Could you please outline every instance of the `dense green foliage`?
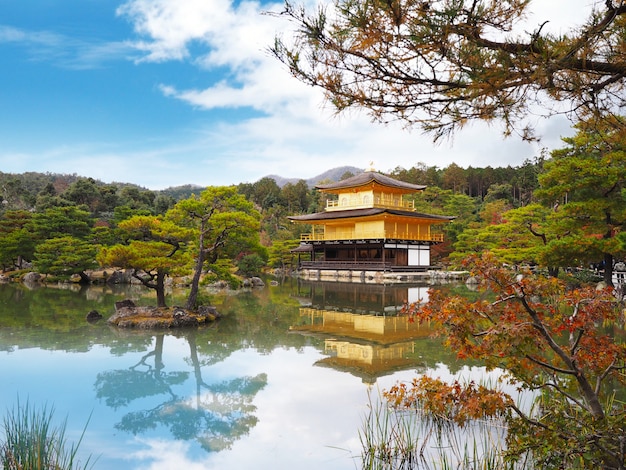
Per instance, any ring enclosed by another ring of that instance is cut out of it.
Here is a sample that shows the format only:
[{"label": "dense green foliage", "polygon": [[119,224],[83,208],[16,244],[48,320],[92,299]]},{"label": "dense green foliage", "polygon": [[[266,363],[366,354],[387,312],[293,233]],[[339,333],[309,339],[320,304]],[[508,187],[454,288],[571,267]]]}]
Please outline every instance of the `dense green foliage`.
[{"label": "dense green foliage", "polygon": [[[190,275],[197,287],[199,273],[208,274],[207,279],[223,279],[236,284],[234,275],[251,276],[266,268],[293,269],[296,259],[291,251],[298,243],[302,234],[311,230],[307,225],[290,223],[287,216],[322,211],[329,196],[318,192],[304,180],[286,182],[281,186],[271,177],[236,186],[201,188],[189,185],[162,191],[152,191],[127,184],[105,184],[89,178],[32,173],[17,175],[0,173],[4,191],[0,214],[0,268],[5,271],[34,268],[56,277],[83,276],[97,258],[101,265],[131,268],[146,285],[159,284],[169,275]],[[576,137],[565,139],[563,148],[524,161],[520,166],[501,168],[462,168],[454,164],[441,168],[420,163],[409,169],[398,167],[386,173],[393,178],[412,183],[428,185],[426,190],[412,196],[418,212],[454,216],[452,223],[433,227],[444,232],[445,243],[433,247],[432,263],[455,268],[466,255],[490,250],[503,263],[537,266],[556,276],[566,268],[604,267],[605,280],[610,283],[613,261],[626,256],[623,236],[626,220],[624,156],[620,117],[579,123]],[[340,178],[352,176],[347,170]]]},{"label": "dense green foliage", "polygon": [[200,279],[206,263],[214,266],[220,258],[239,259],[255,254],[260,258],[259,254],[265,252],[259,241],[260,215],[249,201],[233,187],[223,187],[209,187],[197,196],[193,195],[186,199],[180,201],[166,214],[166,218],[181,227],[186,227],[194,235],[196,248],[193,253],[195,261],[190,292],[186,305],[188,309],[195,308]]},{"label": "dense green foliage", "polygon": [[160,216],[134,216],[123,221],[118,225],[118,229],[123,233],[124,242],[111,246],[102,246],[97,258],[99,263],[104,266],[131,269],[133,277],[137,279],[145,286],[155,290],[157,297],[157,305],[161,307],[165,306],[165,278],[169,275],[185,274],[192,259],[184,248],[191,239],[192,235],[190,231]]}]

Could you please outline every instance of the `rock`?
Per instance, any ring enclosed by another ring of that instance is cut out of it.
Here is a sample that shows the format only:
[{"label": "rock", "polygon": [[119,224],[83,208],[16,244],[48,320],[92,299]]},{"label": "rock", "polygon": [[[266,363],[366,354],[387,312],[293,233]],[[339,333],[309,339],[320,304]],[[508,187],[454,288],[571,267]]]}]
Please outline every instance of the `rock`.
[{"label": "rock", "polygon": [[224,289],[228,288],[228,284],[227,282],[223,280],[220,280],[210,285],[213,287],[220,289]]},{"label": "rock", "polygon": [[116,270],[106,277],[106,283],[110,285],[117,284],[130,284],[132,276],[131,270],[122,271],[120,270]]},{"label": "rock", "polygon": [[212,321],[216,319],[221,318],[221,314],[218,311],[216,307],[212,306],[200,306],[198,309],[198,314],[204,316],[205,316],[212,320]]},{"label": "rock", "polygon": [[253,287],[264,287],[265,285],[261,278],[257,277],[252,277],[251,276],[250,281]]},{"label": "rock", "polygon": [[124,300],[115,302],[115,308],[116,312],[122,309],[127,308],[134,308],[136,307],[135,303],[131,300],[130,299],[126,299]]},{"label": "rock", "polygon": [[26,283],[36,283],[40,281],[41,280],[41,276],[39,273],[35,272],[30,272],[26,274],[25,274],[23,278],[23,282]]},{"label": "rock", "polygon": [[91,310],[86,316],[86,320],[91,323],[94,322],[95,322],[103,318],[103,317],[99,312],[95,310]]},{"label": "rock", "polygon": [[[216,317],[203,313],[190,311],[180,307],[137,307],[130,301],[116,302],[116,313],[108,319],[108,323],[123,328],[152,329],[164,329],[184,327],[194,327],[214,321]],[[128,302],[133,305],[125,303]]]}]

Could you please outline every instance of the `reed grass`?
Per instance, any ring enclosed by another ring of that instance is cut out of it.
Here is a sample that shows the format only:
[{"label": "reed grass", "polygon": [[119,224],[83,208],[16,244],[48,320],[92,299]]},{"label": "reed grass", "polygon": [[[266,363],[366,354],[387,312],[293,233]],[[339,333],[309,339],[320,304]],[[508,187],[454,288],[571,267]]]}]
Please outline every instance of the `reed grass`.
[{"label": "reed grass", "polygon": [[91,456],[82,464],[78,458],[78,449],[85,434],[87,423],[77,443],[68,444],[66,437],[67,418],[58,426],[53,425],[54,408],[43,407],[39,409],[34,408],[27,402],[22,406],[18,400],[17,405],[12,409],[8,411],[3,421],[4,436],[0,444],[0,462],[3,470],[76,470],[92,468]]},{"label": "reed grass", "polygon": [[461,427],[446,419],[425,414],[420,409],[406,410],[391,408],[384,399],[373,400],[370,394],[368,410],[359,433],[362,451],[361,458],[361,469],[366,470],[518,470],[533,468],[532,464],[525,459],[515,462],[506,461],[504,457],[506,430],[504,422],[496,419],[478,420]]}]

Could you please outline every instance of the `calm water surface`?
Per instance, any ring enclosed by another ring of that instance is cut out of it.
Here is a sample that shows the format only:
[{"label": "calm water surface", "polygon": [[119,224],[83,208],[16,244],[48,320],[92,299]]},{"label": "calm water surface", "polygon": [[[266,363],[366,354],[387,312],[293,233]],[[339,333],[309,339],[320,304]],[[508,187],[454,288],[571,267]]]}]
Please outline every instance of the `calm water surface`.
[{"label": "calm water surface", "polygon": [[[360,469],[359,434],[371,394],[376,395],[400,380],[410,380],[419,372],[445,377],[479,373],[482,369],[459,363],[430,336],[430,331],[395,315],[404,299],[412,301],[427,297],[427,287],[366,286],[341,284],[307,284],[290,279],[282,284],[231,295],[215,291],[209,295],[224,317],[209,328],[161,332],[129,331],[109,327],[104,321],[89,325],[84,316],[94,308],[106,318],[113,314],[115,300],[130,298],[141,304],[155,304],[154,293],[137,288],[91,287],[87,289],[51,287],[27,288],[21,285],[0,285],[0,410],[1,416],[19,400],[37,406],[54,406],[56,422],[68,418],[68,440],[77,440],[87,423],[81,454],[97,456],[96,469],[348,469]],[[183,303],[174,293],[167,298],[170,305]]]}]

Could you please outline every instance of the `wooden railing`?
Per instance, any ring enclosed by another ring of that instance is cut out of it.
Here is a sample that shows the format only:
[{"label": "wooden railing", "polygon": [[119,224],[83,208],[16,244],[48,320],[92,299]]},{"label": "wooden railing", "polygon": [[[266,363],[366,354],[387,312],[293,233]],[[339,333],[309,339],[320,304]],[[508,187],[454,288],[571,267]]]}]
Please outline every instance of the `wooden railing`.
[{"label": "wooden railing", "polygon": [[319,260],[317,261],[301,261],[298,268],[303,269],[331,270],[372,271],[411,272],[424,272],[434,267],[428,266],[402,266],[394,265],[388,262],[364,261],[336,260]]},{"label": "wooden railing", "polygon": [[365,261],[337,260],[325,260],[323,261],[302,261],[299,266],[302,268],[328,269],[339,270],[347,269],[370,270],[390,270],[393,265],[387,262]]},{"label": "wooden railing", "polygon": [[386,231],[382,233],[378,231],[366,232],[362,232],[357,235],[349,231],[342,233],[336,233],[332,236],[326,236],[323,231],[307,233],[301,235],[301,241],[330,241],[335,240],[339,241],[350,240],[375,239],[383,239],[387,240],[391,239],[398,240],[423,241],[444,242],[444,235],[439,233],[424,234],[420,234],[408,232],[400,232]]},{"label": "wooden railing", "polygon": [[396,198],[384,198],[376,197],[375,199],[354,196],[350,196],[347,200],[341,198],[338,200],[327,200],[326,207],[326,211],[332,211],[352,209],[373,208],[391,208],[408,210],[413,211],[415,210],[414,202]]}]

